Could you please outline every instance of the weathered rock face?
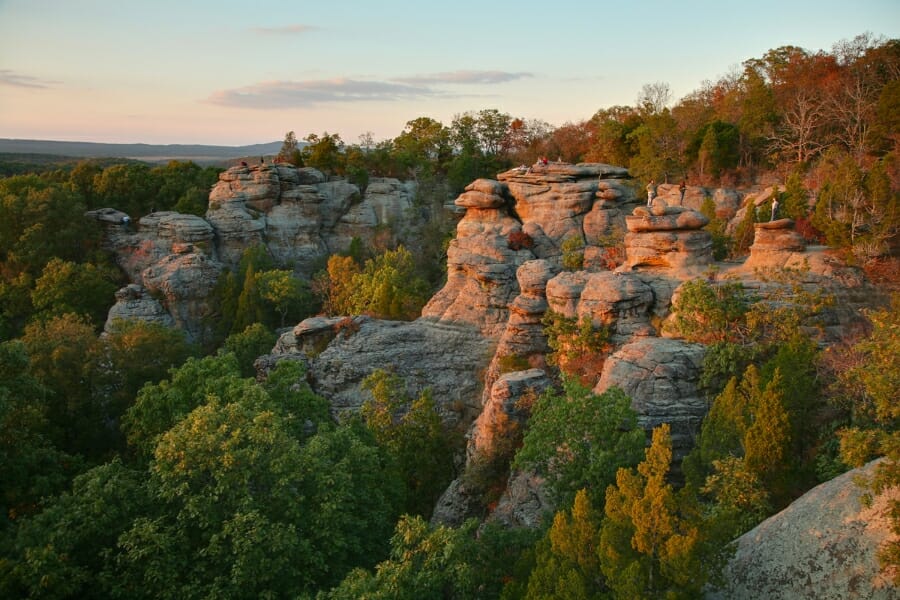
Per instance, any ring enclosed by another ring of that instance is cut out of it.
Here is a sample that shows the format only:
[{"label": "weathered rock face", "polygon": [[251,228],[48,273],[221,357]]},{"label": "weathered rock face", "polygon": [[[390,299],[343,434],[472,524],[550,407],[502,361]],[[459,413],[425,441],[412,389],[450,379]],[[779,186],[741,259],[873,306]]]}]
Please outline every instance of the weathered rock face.
[{"label": "weathered rock face", "polygon": [[551,380],[542,369],[529,369],[503,374],[492,385],[490,395],[470,432],[469,455],[476,453],[491,454],[497,443],[497,436],[508,437],[510,429],[521,430],[528,419],[533,401],[551,385]]},{"label": "weathered rock face", "polygon": [[353,236],[369,241],[374,235],[377,227],[402,222],[412,206],[416,188],[415,183],[403,183],[396,179],[372,178],[363,197],[358,187],[344,180],[328,181],[322,173],[312,168],[296,168],[283,164],[263,165],[249,167],[237,166],[223,172],[211,193],[207,219],[215,231],[217,252],[223,263],[234,269],[246,247],[264,243],[278,264],[291,265],[301,274],[309,275],[313,265],[329,254],[348,249]]},{"label": "weathered rock face", "polygon": [[625,268],[646,267],[661,268],[673,270],[685,270],[702,268],[712,263],[712,239],[709,233],[700,229],[709,222],[705,216],[694,210],[666,206],[664,200],[656,199],[652,208],[637,207],[632,215],[625,218],[628,233],[625,238],[626,256]]},{"label": "weathered rock face", "polygon": [[[492,341],[484,337],[476,328],[462,324],[437,323],[424,319],[411,322],[382,321],[358,316],[344,329],[317,319],[311,323],[303,322],[291,332],[284,334],[276,346],[286,354],[304,353],[308,358],[310,369],[309,375],[313,389],[328,398],[335,412],[358,409],[366,398],[360,387],[361,382],[377,368],[392,371],[404,379],[411,396],[416,397],[426,388],[431,388],[435,402],[448,423],[456,423],[464,417],[469,421],[480,409],[480,382],[472,375],[484,367],[491,355]],[[332,338],[323,349],[322,335]],[[307,337],[316,338],[309,343]]]},{"label": "weathered rock face", "polygon": [[[343,180],[328,181],[319,170],[279,164],[236,166],[222,173],[210,194],[206,218],[164,211],[143,216],[138,224],[130,223],[125,213],[112,209],[91,210],[86,216],[97,220],[104,226],[104,246],[115,254],[116,261],[132,282],[164,298],[163,307],[177,326],[183,328],[191,339],[197,340],[205,334],[203,322],[218,309],[207,302],[219,276],[225,268],[235,269],[246,249],[263,243],[277,264],[293,267],[300,276],[309,277],[325,256],[348,248],[354,236],[369,241],[380,226],[403,222],[411,207],[416,191],[416,184],[390,179],[373,178],[362,198],[358,187]],[[132,298],[132,307],[122,306],[114,309],[119,317],[138,310]]]},{"label": "weathered rock face", "polygon": [[745,263],[746,268],[796,268],[802,265],[803,258],[806,248],[806,244],[802,236],[794,230],[794,221],[790,219],[782,219],[774,221],[755,224],[754,241],[750,249],[750,255]]},{"label": "weathered rock face", "polygon": [[[96,219],[104,225],[104,246],[114,254],[117,263],[136,287],[129,286],[117,293],[117,302],[110,311],[107,322],[115,318],[137,318],[174,325],[182,329],[190,341],[205,339],[209,325],[207,318],[218,308],[210,305],[209,299],[223,267],[215,258],[216,254],[213,245],[214,234],[211,225],[200,217],[172,212],[156,212],[142,218],[136,227],[131,223],[123,223],[124,213],[110,209],[101,209],[87,213],[86,217]],[[167,314],[168,318],[161,314],[160,309]]]},{"label": "weathered rock face", "polygon": [[600,379],[594,389],[595,393],[599,394],[614,386],[621,388],[632,400],[632,407],[637,411],[639,424],[648,431],[663,423],[670,423],[674,455],[678,461],[690,450],[702,419],[708,411],[708,405],[697,387],[706,346],[676,340],[653,337],[646,337],[622,346],[606,360]]},{"label": "weathered rock face", "polygon": [[110,333],[115,320],[140,320],[169,327],[175,327],[175,321],[162,305],[143,288],[136,284],[129,284],[116,292],[116,303],[110,310],[104,328],[105,333]]},{"label": "weathered rock face", "polygon": [[754,600],[762,598],[833,600],[855,599],[885,600],[898,598],[898,590],[889,581],[888,574],[881,573],[876,555],[880,545],[889,540],[897,540],[898,536],[890,530],[890,501],[900,499],[900,488],[893,488],[876,497],[870,507],[859,501],[864,491],[854,481],[859,475],[870,477],[877,462],[844,474],[811,490],[783,511],[771,517],[737,540],[737,550],[724,572],[727,589],[708,591],[705,597],[711,600]]},{"label": "weathered rock face", "polygon": [[188,245],[181,249],[182,253],[169,255],[143,271],[140,276],[145,288],[151,293],[162,297],[176,326],[183,330],[190,340],[202,340],[207,338],[210,325],[206,319],[214,309],[208,300],[211,296],[222,269],[220,264]]}]

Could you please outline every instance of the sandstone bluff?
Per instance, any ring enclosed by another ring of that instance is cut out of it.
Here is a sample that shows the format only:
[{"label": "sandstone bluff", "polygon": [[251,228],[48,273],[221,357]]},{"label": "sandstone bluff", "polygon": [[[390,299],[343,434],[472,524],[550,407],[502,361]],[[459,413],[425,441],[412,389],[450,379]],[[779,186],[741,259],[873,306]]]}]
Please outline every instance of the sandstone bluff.
[{"label": "sandstone bluff", "polygon": [[[714,263],[706,217],[698,211],[704,197],[713,198],[718,216],[739,221],[743,199],[733,191],[690,188],[681,206],[676,186],[661,185],[652,206],[643,206],[625,168],[602,164],[551,164],[541,169],[513,170],[471,183],[449,208],[463,214],[447,253],[447,281],[413,322],[393,322],[355,316],[352,327],[338,333],[339,318],[310,318],[283,334],[270,355],[258,359],[261,373],[281,359],[304,361],[312,387],[328,399],[335,411],[358,408],[364,398],[359,384],[375,368],[391,369],[405,380],[412,395],[430,386],[446,422],[468,429],[467,459],[493,444],[498,420],[521,422],[528,417],[516,408],[519,396],[552,385],[546,367],[548,347],[541,320],[548,308],[567,317],[587,318],[611,331],[612,352],[591,382],[598,393],[617,385],[632,398],[641,425],[648,431],[662,422],[671,423],[676,457],[685,455],[709,406],[697,387],[705,347],[662,333],[682,283],[698,277],[730,278],[764,296],[779,286],[760,275],[772,269],[794,269],[803,287],[828,290],[839,298],[826,323],[831,334],[852,323],[858,306],[873,292],[860,273],[833,260],[822,248],[807,247],[788,220],[757,225],[750,257],[743,263]],[[109,318],[144,318],[178,326],[194,339],[203,338],[210,293],[223,269],[234,269],[244,248],[263,243],[279,264],[291,264],[302,277],[326,255],[345,250],[354,236],[369,240],[376,225],[402,224],[414,206],[415,186],[394,179],[374,180],[363,193],[345,180],[329,181],[315,169],[263,165],[225,170],[211,193],[206,217],[157,212],[142,218],[133,232],[121,224],[122,213],[109,208],[88,214],[105,224],[107,245],[133,283],[119,292]],[[534,525],[551,506],[536,475],[515,472],[491,517],[514,525]],[[435,508],[434,520],[455,524],[472,515],[475,505],[461,479],[452,483]],[[564,270],[566,247],[580,247],[581,268]],[[508,356],[528,363],[524,371],[508,373],[501,367]]]}]

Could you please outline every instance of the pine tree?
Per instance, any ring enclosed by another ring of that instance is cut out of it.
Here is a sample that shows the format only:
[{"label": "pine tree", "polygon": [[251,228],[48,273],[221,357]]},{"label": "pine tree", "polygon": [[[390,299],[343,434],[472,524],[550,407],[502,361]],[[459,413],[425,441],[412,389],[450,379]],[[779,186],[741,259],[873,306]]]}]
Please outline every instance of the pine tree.
[{"label": "pine tree", "polygon": [[600,554],[601,569],[615,598],[693,598],[699,594],[711,574],[711,567],[717,564],[715,547],[703,532],[705,528],[690,493],[677,494],[666,480],[672,457],[672,448],[669,424],[664,424],[654,429],[652,443],[646,452],[645,459],[635,470],[619,469],[616,484],[607,489],[604,521],[601,529]]},{"label": "pine tree", "polygon": [[525,598],[529,600],[561,598],[582,599],[597,598],[605,587],[600,567],[598,550],[600,545],[600,524],[601,516],[592,506],[586,490],[582,489],[576,495],[571,511],[562,510],[556,513],[552,526],[536,549],[536,563],[529,579]]}]

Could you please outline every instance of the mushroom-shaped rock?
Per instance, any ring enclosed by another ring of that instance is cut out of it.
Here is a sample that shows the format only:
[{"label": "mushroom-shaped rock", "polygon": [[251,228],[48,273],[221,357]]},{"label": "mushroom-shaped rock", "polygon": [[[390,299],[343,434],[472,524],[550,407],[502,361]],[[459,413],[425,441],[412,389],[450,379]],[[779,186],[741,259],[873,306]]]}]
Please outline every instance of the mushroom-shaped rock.
[{"label": "mushroom-shaped rock", "polygon": [[663,214],[646,214],[644,207],[637,207],[633,216],[626,216],[625,221],[629,232],[687,230],[695,230],[700,229],[709,223],[709,219],[701,213],[691,210],[683,210],[678,207],[667,207]]}]

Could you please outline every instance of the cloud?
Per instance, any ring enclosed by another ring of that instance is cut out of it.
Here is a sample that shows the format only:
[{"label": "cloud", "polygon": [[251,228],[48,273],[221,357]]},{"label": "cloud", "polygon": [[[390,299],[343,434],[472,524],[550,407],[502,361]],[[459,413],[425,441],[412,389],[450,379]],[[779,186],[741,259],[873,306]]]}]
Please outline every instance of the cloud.
[{"label": "cloud", "polygon": [[458,70],[460,71],[447,72],[393,79],[394,81],[416,85],[429,84],[495,84],[504,83],[520,79],[533,77],[532,73],[524,72],[484,71]]},{"label": "cloud", "polygon": [[303,34],[318,30],[320,28],[315,26],[302,24],[293,24],[289,25],[274,27],[255,27],[251,29],[254,33],[265,35],[290,35]]},{"label": "cloud", "polygon": [[419,86],[377,81],[364,81],[342,78],[327,80],[285,81],[262,82],[254,85],[234,89],[217,91],[210,96],[209,101],[216,104],[239,107],[263,109],[309,107],[326,104],[379,101],[391,101],[441,96],[441,93],[424,86]]},{"label": "cloud", "polygon": [[45,89],[59,83],[56,81],[46,80],[31,76],[17,73],[11,70],[5,69],[0,69],[0,85],[4,85],[13,87],[17,87],[37,89]]}]

